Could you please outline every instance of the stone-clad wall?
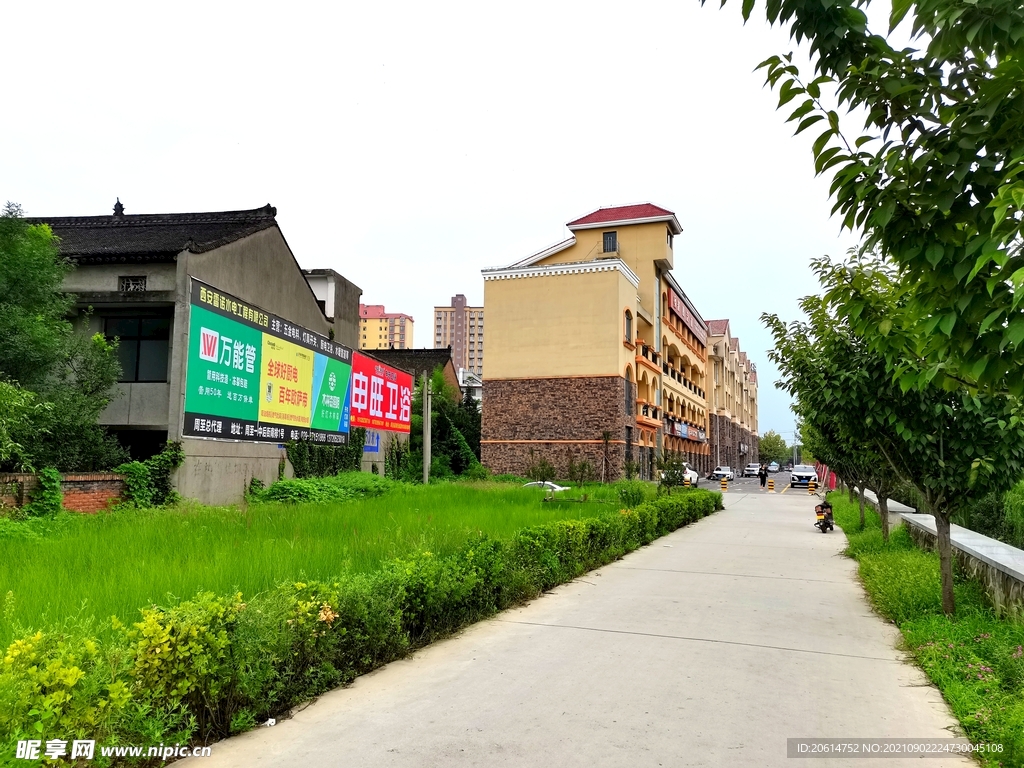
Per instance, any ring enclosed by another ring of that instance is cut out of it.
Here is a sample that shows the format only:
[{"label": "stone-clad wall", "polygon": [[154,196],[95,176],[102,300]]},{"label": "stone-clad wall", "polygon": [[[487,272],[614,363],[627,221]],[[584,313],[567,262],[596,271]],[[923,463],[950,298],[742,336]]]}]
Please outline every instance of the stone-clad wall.
[{"label": "stone-clad wall", "polygon": [[531,463],[543,457],[552,463],[563,478],[571,458],[589,460],[599,477],[604,464],[605,450],[602,434],[606,431],[612,433],[607,451],[609,479],[622,476],[625,459],[626,427],[632,425],[634,417],[626,415],[626,380],[619,377],[572,377],[505,380],[485,380],[483,385],[481,462],[494,472],[524,475]]},{"label": "stone-clad wall", "polygon": [[[741,470],[747,463],[755,463],[759,461],[758,441],[756,437],[748,430],[733,422],[729,418],[712,413],[709,417],[708,443],[710,450],[710,460],[712,468],[717,464],[730,466],[733,470]],[[746,444],[748,448],[744,455],[739,452],[741,443]]]}]

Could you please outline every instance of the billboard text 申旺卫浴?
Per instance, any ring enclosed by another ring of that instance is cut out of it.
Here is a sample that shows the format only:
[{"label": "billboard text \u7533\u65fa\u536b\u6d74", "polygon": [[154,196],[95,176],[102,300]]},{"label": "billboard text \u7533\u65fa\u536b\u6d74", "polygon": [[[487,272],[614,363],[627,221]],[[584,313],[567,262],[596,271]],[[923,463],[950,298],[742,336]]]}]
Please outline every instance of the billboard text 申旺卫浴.
[{"label": "billboard text \u7533\u65fa\u536b\u6d74", "polygon": [[351,397],[351,426],[390,432],[410,433],[411,413],[413,380],[411,374],[398,370],[356,351],[353,355]]},{"label": "billboard text \u7533\u65fa\u536b\u6d74", "polygon": [[280,443],[291,440],[305,439],[327,444],[347,444],[349,428],[349,392],[353,351],[323,336],[191,278],[191,299],[183,435],[218,439]]}]

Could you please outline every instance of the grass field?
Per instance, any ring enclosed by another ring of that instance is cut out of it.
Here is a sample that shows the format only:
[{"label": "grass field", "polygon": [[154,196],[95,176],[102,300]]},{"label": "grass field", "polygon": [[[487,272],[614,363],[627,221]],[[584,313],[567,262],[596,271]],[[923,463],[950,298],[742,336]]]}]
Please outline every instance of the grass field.
[{"label": "grass field", "polygon": [[[0,625],[0,646],[25,629],[59,623],[78,615],[106,620],[113,615],[128,623],[137,619],[141,606],[167,605],[207,589],[219,595],[239,590],[249,597],[283,580],[328,578],[350,572],[372,571],[384,560],[424,549],[441,555],[458,549],[472,533],[482,532],[496,538],[508,537],[525,527],[561,519],[594,516],[611,508],[608,503],[543,503],[544,491],[507,484],[484,482],[423,487],[400,485],[384,496],[325,504],[257,504],[246,509],[188,506],[167,510],[124,511],[94,516],[64,515],[52,521],[40,520],[29,526],[0,526],[0,598],[8,595]],[[611,501],[615,491],[603,487],[592,494]]]}]

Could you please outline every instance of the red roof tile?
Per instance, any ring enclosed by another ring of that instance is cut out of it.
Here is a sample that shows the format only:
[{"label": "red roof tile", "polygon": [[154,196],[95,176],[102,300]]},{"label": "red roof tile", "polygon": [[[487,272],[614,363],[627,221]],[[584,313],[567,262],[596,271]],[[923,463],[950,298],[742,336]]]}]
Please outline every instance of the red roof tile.
[{"label": "red roof tile", "polygon": [[655,219],[670,220],[674,221],[678,229],[678,223],[673,212],[650,203],[642,203],[642,204],[602,208],[567,224],[568,229],[580,228],[612,222]]},{"label": "red roof tile", "polygon": [[709,335],[714,336],[724,335],[728,329],[729,321],[728,319],[722,319],[720,320],[711,320],[707,322]]}]

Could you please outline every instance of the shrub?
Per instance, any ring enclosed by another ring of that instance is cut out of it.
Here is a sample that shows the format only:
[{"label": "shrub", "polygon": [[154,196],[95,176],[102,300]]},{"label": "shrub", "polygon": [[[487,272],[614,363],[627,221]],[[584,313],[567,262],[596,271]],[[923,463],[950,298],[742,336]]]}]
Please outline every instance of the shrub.
[{"label": "shrub", "polygon": [[365,428],[355,427],[350,432],[348,445],[328,445],[306,440],[291,441],[286,444],[286,454],[294,469],[295,478],[301,479],[333,476],[338,473],[359,471],[361,465],[366,433]]},{"label": "shrub", "polygon": [[616,484],[616,488],[619,500],[625,508],[633,508],[644,502],[648,495],[648,487],[645,482],[637,480],[625,480]]},{"label": "shrub", "polygon": [[396,483],[373,473],[347,472],[332,477],[284,480],[278,481],[265,490],[253,494],[254,500],[293,503],[318,503],[347,500],[361,496],[379,496],[392,489]]},{"label": "shrub", "polygon": [[1004,495],[1004,526],[1003,531],[1007,542],[1018,548],[1024,548],[1024,480],[1014,486]]},{"label": "shrub", "polygon": [[122,496],[124,502],[139,508],[151,507],[153,503],[153,490],[149,468],[145,463],[137,461],[131,461],[116,467],[114,471],[124,477],[124,486]]},{"label": "shrub", "polygon": [[463,475],[463,477],[473,480],[485,480],[490,478],[491,473],[486,467],[478,462],[474,462]]},{"label": "shrub", "polygon": [[115,468],[114,472],[123,475],[125,482],[123,494],[124,503],[139,508],[164,505],[178,501],[177,495],[171,488],[171,473],[184,462],[184,452],[180,442],[168,442],[162,451],[143,462],[135,461],[126,462]]},{"label": "shrub", "polygon": [[38,486],[34,491],[26,510],[27,515],[39,517],[57,515],[63,508],[63,497],[60,474],[56,469],[49,468],[41,470],[37,475]]},{"label": "shrub", "polygon": [[537,481],[553,481],[556,473],[554,467],[550,461],[543,457],[535,459],[531,448],[531,462],[527,470],[527,476],[530,480]]}]

